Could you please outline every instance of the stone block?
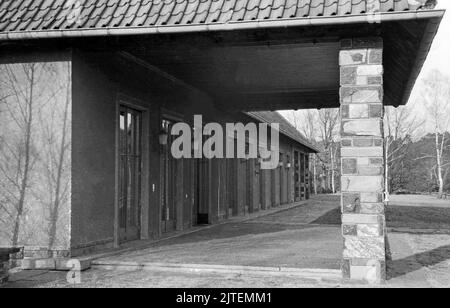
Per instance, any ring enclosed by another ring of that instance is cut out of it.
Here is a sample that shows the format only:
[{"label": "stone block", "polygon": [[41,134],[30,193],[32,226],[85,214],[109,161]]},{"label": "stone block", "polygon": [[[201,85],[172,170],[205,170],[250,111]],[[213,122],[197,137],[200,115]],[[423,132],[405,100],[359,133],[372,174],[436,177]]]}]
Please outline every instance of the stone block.
[{"label": "stone block", "polygon": [[354,140],[353,138],[353,143],[354,147],[372,147],[374,144],[374,139],[372,138],[355,138]]},{"label": "stone block", "polygon": [[348,119],[350,115],[349,110],[349,105],[342,105],[341,108],[341,117],[344,119]]},{"label": "stone block", "polygon": [[362,76],[375,76],[382,75],[383,73],[383,66],[381,65],[359,65],[357,68],[357,75]]},{"label": "stone block", "polygon": [[362,193],[360,194],[360,198],[362,203],[378,203],[383,202],[383,194],[378,192],[369,192],[367,193]]},{"label": "stone block", "polygon": [[369,162],[369,158],[367,157],[359,157],[358,156],[357,161],[358,166],[368,166],[370,161]]},{"label": "stone block", "polygon": [[8,274],[4,274],[0,273],[0,285],[4,284],[8,282],[8,278],[9,278]]},{"label": "stone block", "polygon": [[350,263],[349,268],[351,279],[364,281],[371,283],[380,283],[386,281],[386,262],[381,260],[365,259],[351,259]]},{"label": "stone block", "polygon": [[368,77],[367,78],[367,85],[379,85],[383,84],[383,77],[379,76],[370,76]]},{"label": "stone block", "polygon": [[341,149],[341,155],[343,158],[346,157],[355,157],[353,158],[360,157],[375,157],[379,156],[382,157],[383,153],[383,148],[381,147],[347,147]]},{"label": "stone block", "polygon": [[342,139],[341,144],[342,147],[351,147],[352,145],[352,140],[350,139]]},{"label": "stone block", "polygon": [[345,174],[357,174],[358,170],[357,165],[357,159],[353,158],[343,158],[342,161],[342,173]]},{"label": "stone block", "polygon": [[371,64],[382,64],[383,60],[383,49],[379,48],[374,48],[376,49],[369,49],[368,54],[368,63]]},{"label": "stone block", "polygon": [[55,259],[51,258],[48,258],[44,259],[23,259],[21,263],[22,269],[25,270],[55,270],[56,268],[56,263]]},{"label": "stone block", "polygon": [[383,203],[361,203],[360,208],[360,213],[363,214],[384,214],[385,211]]},{"label": "stone block", "polygon": [[382,103],[383,95],[382,87],[380,86],[353,87],[349,86],[343,86],[340,91],[340,95],[341,103],[345,104],[356,103]]},{"label": "stone block", "polygon": [[340,70],[340,79],[341,85],[356,85],[357,83],[357,67],[355,66],[342,66]]},{"label": "stone block", "polygon": [[377,284],[381,282],[382,281],[381,277],[382,275],[378,266],[351,266],[350,269],[350,279],[356,281],[361,281],[366,282],[370,284]]},{"label": "stone block", "polygon": [[342,217],[342,223],[345,224],[349,225],[368,224],[379,224],[380,220],[379,215],[374,215],[354,214],[343,214]]},{"label": "stone block", "polygon": [[353,119],[358,118],[368,118],[369,116],[369,106],[365,104],[350,104],[349,106],[348,104],[349,110],[349,118]]},{"label": "stone block", "polygon": [[360,165],[357,167],[358,175],[369,176],[382,175],[383,173],[383,169],[380,167],[366,166],[362,166]]},{"label": "stone block", "polygon": [[343,192],[379,192],[383,191],[383,185],[384,185],[382,176],[361,176],[343,175],[341,178],[342,184],[341,182]]},{"label": "stone block", "polygon": [[349,279],[351,278],[350,273],[351,260],[349,259],[344,259],[342,263],[341,268],[344,280],[345,279]]},{"label": "stone block", "polygon": [[381,120],[346,120],[348,121],[342,120],[342,127],[341,132],[343,137],[356,136],[369,136],[380,137],[382,136],[381,125]]},{"label": "stone block", "polygon": [[358,224],[357,227],[357,236],[362,237],[372,237],[383,236],[383,228],[378,224]]},{"label": "stone block", "polygon": [[383,139],[374,139],[374,146],[381,146],[379,147],[383,146]]},{"label": "stone block", "polygon": [[352,41],[354,40],[350,39],[343,39],[340,41],[340,45],[341,49],[347,49],[352,48]]},{"label": "stone block", "polygon": [[365,85],[369,85],[369,81],[368,76],[356,76],[356,81],[355,85],[361,86]]},{"label": "stone block", "polygon": [[53,256],[52,252],[47,249],[41,248],[43,249],[35,249],[25,250],[24,253],[24,258],[30,258],[43,259],[52,258]]},{"label": "stone block", "polygon": [[342,227],[342,231],[344,236],[357,236],[358,230],[356,225],[343,225]]},{"label": "stone block", "polygon": [[355,213],[358,211],[360,204],[360,194],[354,193],[342,193],[342,201],[343,213]]},{"label": "stone block", "polygon": [[[69,262],[73,260],[71,259],[56,259],[55,262],[55,269],[58,271],[68,271],[72,269],[73,267],[74,266],[69,266]],[[79,269],[82,271],[84,271],[90,268],[91,266],[91,260],[87,259],[77,259],[80,263],[81,268]]]},{"label": "stone block", "polygon": [[383,164],[383,158],[377,158],[371,157],[373,158],[369,158],[371,166],[372,165],[378,165],[382,166]]},{"label": "stone block", "polygon": [[340,65],[342,66],[349,65],[353,65],[366,64],[367,62],[367,53],[368,53],[367,49],[354,49],[350,50],[341,50],[340,53]]},{"label": "stone block", "polygon": [[344,238],[344,258],[349,259],[358,258],[365,259],[369,259],[380,260],[384,261],[386,256],[385,251],[385,242],[384,237],[360,237],[350,236]]},{"label": "stone block", "polygon": [[369,105],[369,117],[372,118],[381,118],[383,115],[383,108],[381,104],[373,104]]}]

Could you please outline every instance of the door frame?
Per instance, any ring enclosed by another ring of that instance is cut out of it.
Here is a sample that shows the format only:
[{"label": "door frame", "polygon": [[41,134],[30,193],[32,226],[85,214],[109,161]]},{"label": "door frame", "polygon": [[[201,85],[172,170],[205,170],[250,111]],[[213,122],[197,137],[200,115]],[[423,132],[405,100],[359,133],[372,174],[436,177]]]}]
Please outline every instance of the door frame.
[{"label": "door frame", "polygon": [[136,99],[123,94],[119,93],[115,100],[115,119],[114,123],[115,127],[115,182],[114,205],[114,247],[116,248],[120,247],[120,220],[119,208],[120,172],[119,168],[120,160],[120,126],[120,110],[122,106],[141,112],[142,118],[142,122],[141,126],[142,132],[142,141],[141,170],[140,209],[139,222],[140,226],[139,239],[149,239],[149,207],[150,203],[149,178],[149,157],[150,153],[149,148],[149,135],[150,131],[149,127],[150,123],[149,118],[149,104],[141,100]]},{"label": "door frame", "polygon": [[[164,212],[164,204],[163,200],[167,200],[167,196],[163,196],[164,192],[163,187],[167,186],[166,180],[168,180],[169,175],[165,172],[163,167],[164,161],[162,156],[161,145],[159,145],[159,158],[158,156],[159,164],[159,185],[160,189],[159,202],[159,215],[158,222],[159,236],[161,236],[165,233],[167,233],[166,230],[163,230],[163,225],[162,216]],[[160,129],[162,121],[165,120],[172,122],[174,124],[184,122],[184,116],[180,113],[167,109],[161,106],[159,110],[158,125],[158,129]],[[175,185],[174,190],[177,186],[176,180],[184,181],[184,164],[185,163],[189,163],[183,159],[179,160],[175,160],[174,169]],[[179,206],[177,198],[181,197],[182,201],[184,201],[184,182],[183,183],[182,187],[183,191],[180,196],[179,196],[179,192],[175,192],[173,197],[174,199],[175,216],[173,232],[180,228],[178,224],[183,222],[178,221],[179,217],[178,217],[180,209],[177,207]],[[181,179],[176,177],[178,172],[181,172]],[[181,206],[181,210],[183,210],[184,203],[182,202]],[[170,150],[169,151],[169,155],[171,155]]]}]

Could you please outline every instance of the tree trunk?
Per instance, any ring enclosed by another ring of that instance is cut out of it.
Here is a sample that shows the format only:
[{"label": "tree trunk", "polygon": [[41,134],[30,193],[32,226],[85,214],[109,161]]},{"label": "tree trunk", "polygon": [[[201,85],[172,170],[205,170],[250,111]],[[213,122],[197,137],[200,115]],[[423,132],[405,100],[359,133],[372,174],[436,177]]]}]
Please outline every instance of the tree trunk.
[{"label": "tree trunk", "polygon": [[387,138],[385,144],[384,162],[385,174],[385,202],[389,202],[390,191],[389,182],[389,164],[388,160],[389,150],[389,138]]},{"label": "tree trunk", "polygon": [[336,193],[335,186],[335,176],[334,159],[334,154],[333,147],[331,147],[330,155],[331,163],[331,183],[332,193],[334,194]]},{"label": "tree trunk", "polygon": [[443,195],[443,191],[444,185],[442,173],[442,164],[441,151],[439,143],[439,134],[440,133],[436,132],[435,135],[436,154],[437,162],[437,173],[439,189],[438,196],[439,199],[442,199]]},{"label": "tree trunk", "polygon": [[26,121],[25,126],[25,142],[24,146],[25,154],[25,159],[23,175],[21,179],[21,182],[19,194],[19,200],[17,205],[17,209],[13,231],[12,244],[13,247],[17,246],[19,237],[20,227],[26,196],[28,183],[29,179],[30,165],[31,158],[30,157],[31,139],[33,116],[33,101],[34,79],[34,65],[31,65],[30,90],[27,105],[28,112]]},{"label": "tree trunk", "polygon": [[316,172],[316,154],[314,154],[313,159],[313,178],[314,192],[316,196],[317,194],[317,189]]}]

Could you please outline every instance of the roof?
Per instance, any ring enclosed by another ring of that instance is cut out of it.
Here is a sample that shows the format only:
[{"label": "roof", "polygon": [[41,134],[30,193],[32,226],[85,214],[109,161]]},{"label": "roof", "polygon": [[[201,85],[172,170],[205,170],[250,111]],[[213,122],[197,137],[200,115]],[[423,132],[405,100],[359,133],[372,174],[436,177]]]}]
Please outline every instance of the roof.
[{"label": "roof", "polygon": [[279,123],[280,133],[294,140],[308,148],[312,150],[311,152],[320,152],[320,150],[309,142],[303,134],[298,131],[289,121],[278,112],[268,111],[260,111],[256,112],[246,112],[244,113],[253,118],[262,122],[269,123]]},{"label": "roof", "polygon": [[207,25],[249,22],[256,24],[261,21],[269,21],[359,15],[367,13],[374,4],[379,4],[380,12],[396,12],[415,11],[434,7],[434,1],[420,0],[272,0],[0,0],[0,34],[12,33],[52,31],[66,32],[70,30],[93,29],[114,29],[147,28],[164,28],[176,26],[199,25]]}]

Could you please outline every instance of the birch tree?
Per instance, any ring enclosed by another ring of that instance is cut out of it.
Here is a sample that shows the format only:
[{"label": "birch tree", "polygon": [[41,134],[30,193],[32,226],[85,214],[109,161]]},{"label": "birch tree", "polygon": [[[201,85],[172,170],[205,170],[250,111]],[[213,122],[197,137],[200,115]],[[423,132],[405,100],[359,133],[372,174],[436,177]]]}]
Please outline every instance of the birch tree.
[{"label": "birch tree", "polygon": [[329,162],[328,167],[331,174],[328,178],[330,182],[332,192],[336,193],[335,179],[336,175],[336,165],[335,161],[336,145],[335,143],[338,135],[339,109],[323,109],[318,111],[318,121],[321,138],[324,148],[325,152],[329,157]]},{"label": "birch tree", "polygon": [[386,105],[384,115],[384,146],[385,168],[385,186],[387,198],[391,192],[391,187],[390,182],[392,170],[394,169],[394,165],[400,162],[405,156],[407,152],[410,139],[408,136],[413,136],[423,126],[424,121],[419,119],[416,115],[412,115],[411,110],[408,106],[403,106],[396,108]]},{"label": "birch tree", "polygon": [[[317,110],[311,109],[306,110],[298,111],[292,111],[291,114],[295,128],[303,134],[311,144],[317,144],[317,133],[318,129],[317,124]],[[314,194],[318,194],[317,187],[317,154],[312,154],[310,162],[310,170],[312,170],[312,182],[313,186]]]},{"label": "birch tree", "polygon": [[[437,70],[432,70],[423,83],[421,96],[426,106],[433,132],[434,137],[435,165],[436,175],[439,189],[437,197],[441,199],[443,195],[445,174],[448,164],[444,164],[444,151],[446,147],[446,133],[450,127],[450,79]],[[425,155],[421,158],[427,158],[429,155]]]}]

